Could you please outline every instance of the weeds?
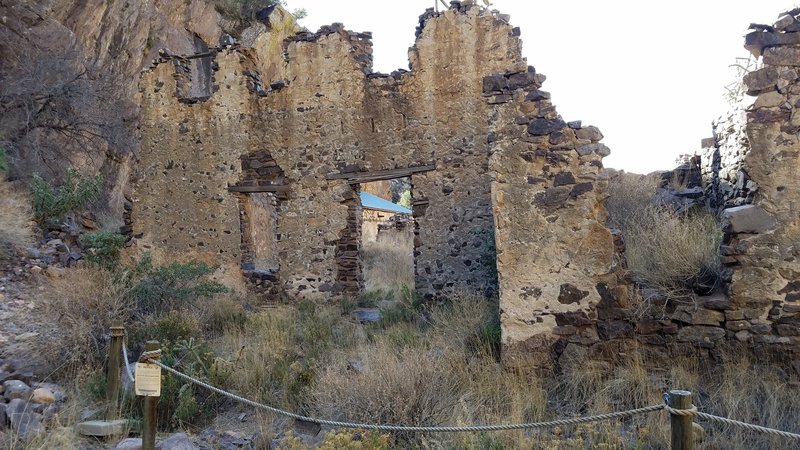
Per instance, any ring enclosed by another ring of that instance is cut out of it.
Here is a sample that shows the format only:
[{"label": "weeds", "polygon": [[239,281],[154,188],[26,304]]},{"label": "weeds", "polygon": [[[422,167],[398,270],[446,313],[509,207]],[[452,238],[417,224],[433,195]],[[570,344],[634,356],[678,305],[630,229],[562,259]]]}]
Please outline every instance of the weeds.
[{"label": "weeds", "polygon": [[83,240],[88,248],[85,257],[87,261],[104,269],[113,271],[118,267],[120,256],[120,252],[127,241],[127,237],[123,235],[116,233],[104,231],[105,232],[88,233],[83,235]]},{"label": "weeds", "polygon": [[382,290],[388,292],[400,291],[403,286],[413,289],[414,283],[413,234],[407,232],[391,233],[380,235],[378,240],[374,242],[363,242],[363,254],[365,287],[368,292]]},{"label": "weeds", "polygon": [[64,182],[57,188],[37,175],[34,175],[31,181],[31,190],[33,197],[33,206],[36,220],[40,223],[44,223],[48,221],[57,221],[63,219],[67,215],[84,208],[98,197],[102,186],[102,177],[82,177],[74,168],[67,168]]}]

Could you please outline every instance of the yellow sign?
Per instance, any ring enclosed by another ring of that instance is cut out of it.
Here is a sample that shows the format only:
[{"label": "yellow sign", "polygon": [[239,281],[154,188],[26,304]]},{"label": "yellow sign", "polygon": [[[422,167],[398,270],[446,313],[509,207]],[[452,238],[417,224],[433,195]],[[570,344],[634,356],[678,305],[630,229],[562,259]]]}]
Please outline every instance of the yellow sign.
[{"label": "yellow sign", "polygon": [[141,363],[137,363],[135,369],[135,394],[139,396],[160,396],[161,386],[161,368],[155,364]]}]

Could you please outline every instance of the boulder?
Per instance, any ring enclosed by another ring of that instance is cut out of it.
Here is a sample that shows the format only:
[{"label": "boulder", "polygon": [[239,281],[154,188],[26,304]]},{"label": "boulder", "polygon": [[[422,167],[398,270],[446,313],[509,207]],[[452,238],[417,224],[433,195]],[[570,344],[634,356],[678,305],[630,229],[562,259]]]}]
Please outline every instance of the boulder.
[{"label": "boulder", "polygon": [[56,402],[56,396],[49,388],[41,387],[34,390],[31,399],[32,402],[42,404],[50,404]]},{"label": "boulder", "polygon": [[160,450],[200,450],[200,448],[194,445],[185,433],[176,433],[156,444],[156,448]]},{"label": "boulder", "polygon": [[126,438],[121,441],[116,445],[115,450],[142,450],[142,438]]},{"label": "boulder", "polygon": [[777,223],[775,219],[761,207],[756,205],[744,205],[725,209],[722,214],[723,227],[729,232],[736,233],[764,233],[775,229]]},{"label": "boulder", "polygon": [[25,401],[16,397],[6,405],[6,413],[8,422],[13,430],[24,440],[28,440],[34,437],[43,431],[42,418],[40,414],[33,412],[31,406]]},{"label": "boulder", "polygon": [[27,400],[30,396],[31,392],[31,388],[27,384],[22,381],[18,380],[8,380],[3,383],[4,389],[4,396],[6,400],[20,399]]}]

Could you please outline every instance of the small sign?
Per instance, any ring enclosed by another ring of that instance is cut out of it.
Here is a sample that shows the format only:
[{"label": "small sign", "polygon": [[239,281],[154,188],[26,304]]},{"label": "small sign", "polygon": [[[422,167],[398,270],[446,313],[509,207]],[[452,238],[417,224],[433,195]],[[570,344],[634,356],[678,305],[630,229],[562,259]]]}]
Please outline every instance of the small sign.
[{"label": "small sign", "polygon": [[137,363],[135,369],[135,394],[139,396],[160,396],[161,386],[161,368],[155,364],[143,363]]}]

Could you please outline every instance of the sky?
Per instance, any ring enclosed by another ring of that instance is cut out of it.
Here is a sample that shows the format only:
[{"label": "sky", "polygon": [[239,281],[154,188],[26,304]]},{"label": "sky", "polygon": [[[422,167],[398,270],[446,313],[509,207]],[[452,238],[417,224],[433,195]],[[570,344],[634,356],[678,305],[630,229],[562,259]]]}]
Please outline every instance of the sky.
[{"label": "sky", "polygon": [[[701,138],[711,137],[711,122],[729,109],[725,88],[739,78],[731,65],[748,55],[742,44],[750,22],[773,24],[780,13],[796,6],[793,0],[672,0],[667,2],[622,0],[494,0],[490,8],[511,16],[511,24],[522,29],[523,53],[529,64],[548,77],[542,89],[551,92],[553,102],[565,121],[582,120],[583,125],[598,125],[605,137],[603,141],[613,152],[604,159],[604,166],[640,173],[673,168],[676,155],[699,152]],[[304,8],[308,16],[299,22],[313,32],[326,23],[342,22],[348,30],[373,32],[374,70],[387,73],[398,68],[408,68],[408,48],[412,46],[419,15],[434,4],[434,0],[339,0],[285,0],[289,9]]]}]

